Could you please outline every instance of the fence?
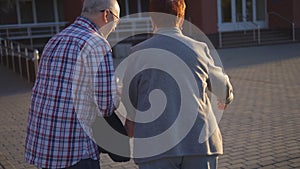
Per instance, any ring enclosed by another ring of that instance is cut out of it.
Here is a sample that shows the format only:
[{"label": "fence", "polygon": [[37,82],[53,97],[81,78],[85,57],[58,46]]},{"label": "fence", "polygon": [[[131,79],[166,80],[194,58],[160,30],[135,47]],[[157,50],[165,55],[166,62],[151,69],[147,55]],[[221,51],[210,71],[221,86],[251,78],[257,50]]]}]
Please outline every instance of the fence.
[{"label": "fence", "polygon": [[[58,23],[45,23],[33,24],[11,25],[0,25],[0,37],[4,37],[6,39],[0,39],[0,63],[5,66],[11,69],[15,72],[20,74],[21,77],[26,78],[29,82],[33,82],[35,80],[38,68],[39,54],[38,50],[32,48],[34,39],[50,37],[59,32],[66,24],[66,22],[62,22]],[[121,23],[118,27],[118,29],[110,35],[109,40],[112,43],[116,43],[123,39],[128,37],[131,35],[135,35],[140,33],[151,32],[152,28],[149,16],[140,18],[130,18],[122,19]],[[31,47],[25,46],[12,40],[22,40],[24,39],[29,39]]]},{"label": "fence", "polygon": [[151,33],[152,31],[152,27],[150,17],[138,17],[134,16],[130,18],[123,18],[121,19],[119,24],[114,32],[112,32],[108,38],[108,41],[114,46],[115,44],[120,42],[120,41],[130,37],[135,36],[140,34]]},{"label": "fence", "polygon": [[38,50],[30,48],[27,47],[18,43],[8,40],[4,39],[0,39],[0,63],[5,66],[13,70],[14,72],[19,73],[22,78],[26,78],[29,82],[33,82],[35,79],[38,69],[39,54]]},{"label": "fence", "polygon": [[66,26],[67,22],[57,22],[59,23],[53,22],[55,23],[49,22],[51,23],[42,23],[22,24],[4,25],[0,25],[0,37],[2,37],[9,40],[15,40],[13,41],[20,40],[27,40],[31,46],[31,47],[35,46],[39,46],[33,41],[40,39],[46,39],[51,37],[60,31]]}]

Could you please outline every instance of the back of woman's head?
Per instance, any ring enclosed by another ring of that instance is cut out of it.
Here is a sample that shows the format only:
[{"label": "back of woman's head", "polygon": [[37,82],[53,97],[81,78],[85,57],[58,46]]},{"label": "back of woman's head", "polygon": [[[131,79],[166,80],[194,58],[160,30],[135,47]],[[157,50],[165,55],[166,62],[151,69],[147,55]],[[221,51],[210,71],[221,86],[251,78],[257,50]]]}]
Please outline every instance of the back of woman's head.
[{"label": "back of woman's head", "polygon": [[[170,26],[175,26],[178,22],[178,18],[184,18],[185,13],[186,5],[184,0],[150,0],[149,11],[150,12],[154,12],[150,14],[153,21],[156,25],[161,27]],[[167,14],[169,15],[164,15]]]},{"label": "back of woman's head", "polygon": [[149,11],[151,12],[164,13],[177,16],[180,17],[184,17],[186,5],[184,0],[150,0],[150,6]]}]

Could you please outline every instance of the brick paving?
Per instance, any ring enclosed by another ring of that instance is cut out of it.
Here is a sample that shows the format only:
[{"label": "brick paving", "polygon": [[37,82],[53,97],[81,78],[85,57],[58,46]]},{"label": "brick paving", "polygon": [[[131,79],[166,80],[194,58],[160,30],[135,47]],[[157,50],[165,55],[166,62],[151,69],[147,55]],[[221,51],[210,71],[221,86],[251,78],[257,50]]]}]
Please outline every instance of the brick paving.
[{"label": "brick paving", "polygon": [[[219,166],[220,169],[249,169],[253,168],[268,169],[279,169],[300,168],[300,107],[299,103],[300,99],[300,44],[288,44],[282,45],[218,50],[227,72],[231,77],[235,91],[235,102],[225,111],[220,124],[221,130],[223,134],[224,146],[224,155],[220,157]],[[0,67],[0,149],[0,169],[30,169],[36,167],[25,164],[23,159],[24,153],[24,143],[30,94],[32,84],[28,83],[17,75],[1,66]],[[127,169],[137,168],[132,161],[127,163],[114,163],[105,155],[101,155],[102,169]]]},{"label": "brick paving", "polygon": [[[221,56],[224,55],[223,59],[225,67],[229,67],[228,72],[232,79],[235,90],[235,101],[224,114],[220,124],[223,135],[224,143],[224,154],[220,159],[220,168],[228,169],[241,168],[280,168],[284,169],[293,168],[300,168],[300,135],[299,131],[300,125],[300,107],[299,103],[300,99],[300,44],[294,44],[292,45],[281,45],[239,49],[231,50],[223,50],[219,51]],[[234,59],[242,64],[234,66]]]}]

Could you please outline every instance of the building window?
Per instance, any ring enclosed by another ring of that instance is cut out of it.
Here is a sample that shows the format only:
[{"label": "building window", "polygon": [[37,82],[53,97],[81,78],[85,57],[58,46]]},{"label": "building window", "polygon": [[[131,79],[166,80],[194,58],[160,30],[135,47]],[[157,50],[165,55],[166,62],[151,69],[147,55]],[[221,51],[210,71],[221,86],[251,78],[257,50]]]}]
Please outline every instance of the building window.
[{"label": "building window", "polygon": [[20,21],[22,24],[27,23],[33,23],[34,21],[33,11],[32,0],[20,0],[19,2],[20,16],[21,21],[20,19]]},{"label": "building window", "polygon": [[58,9],[58,13],[59,21],[61,22],[65,21],[64,10],[64,5],[62,4],[64,4],[62,0],[57,0]]},{"label": "building window", "polygon": [[16,24],[17,22],[17,13],[15,3],[11,1],[4,0],[0,0],[0,25],[11,24]]},{"label": "building window", "polygon": [[37,21],[38,23],[43,22],[54,22],[55,20],[54,13],[54,9],[53,0],[37,0],[35,1],[36,5]]},{"label": "building window", "polygon": [[138,5],[137,0],[130,0],[129,7],[129,14],[139,13],[138,12]]},{"label": "building window", "polygon": [[252,22],[253,20],[253,1],[251,0],[246,0],[246,18],[247,20],[245,21],[249,21]]},{"label": "building window", "polygon": [[[149,0],[118,0],[121,10],[121,12],[120,17],[132,14],[134,14],[142,12],[148,12],[149,10]],[[140,14],[139,16],[141,16]]]},{"label": "building window", "polygon": [[149,0],[143,0],[141,1],[142,5],[141,3],[142,8],[142,12],[149,12]]},{"label": "building window", "polygon": [[221,8],[222,12],[222,21],[223,23],[228,22],[232,22],[232,11],[231,4],[231,0],[222,0],[222,10]]},{"label": "building window", "polygon": [[265,4],[266,6],[265,0],[257,0],[256,3],[256,20],[259,21],[265,21],[266,12],[266,8]]},{"label": "building window", "polygon": [[126,1],[124,0],[118,0],[118,2],[120,6],[121,9],[120,14],[121,17],[126,16]]},{"label": "building window", "polygon": [[63,0],[0,0],[0,24],[4,25],[7,24],[26,24],[33,23],[54,22],[61,22],[65,21]]},{"label": "building window", "polygon": [[243,5],[242,0],[236,0],[236,22],[242,22],[244,18],[243,17]]}]

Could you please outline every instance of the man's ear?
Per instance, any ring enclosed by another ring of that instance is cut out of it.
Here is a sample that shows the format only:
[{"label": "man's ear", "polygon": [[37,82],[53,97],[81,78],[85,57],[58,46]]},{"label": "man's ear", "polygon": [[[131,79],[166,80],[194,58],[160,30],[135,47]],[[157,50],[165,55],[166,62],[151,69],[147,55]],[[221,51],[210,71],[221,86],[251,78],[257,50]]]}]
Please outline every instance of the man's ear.
[{"label": "man's ear", "polygon": [[103,13],[102,18],[103,16],[102,20],[103,18],[104,23],[108,23],[109,21],[108,20],[108,16],[109,10],[105,10]]}]

